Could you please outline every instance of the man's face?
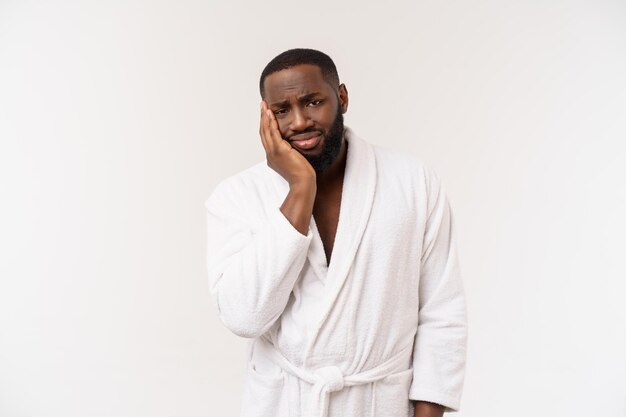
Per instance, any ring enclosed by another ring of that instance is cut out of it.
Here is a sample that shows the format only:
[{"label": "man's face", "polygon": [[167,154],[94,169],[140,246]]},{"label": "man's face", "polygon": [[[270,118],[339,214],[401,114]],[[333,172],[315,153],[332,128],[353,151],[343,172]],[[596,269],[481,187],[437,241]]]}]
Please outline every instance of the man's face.
[{"label": "man's face", "polygon": [[342,84],[338,91],[334,89],[324,80],[320,68],[314,65],[303,64],[271,74],[265,78],[264,84],[265,100],[277,119],[281,136],[306,158],[316,171],[320,173],[327,169],[337,157],[341,147],[343,131],[343,114],[347,108],[347,92]]}]

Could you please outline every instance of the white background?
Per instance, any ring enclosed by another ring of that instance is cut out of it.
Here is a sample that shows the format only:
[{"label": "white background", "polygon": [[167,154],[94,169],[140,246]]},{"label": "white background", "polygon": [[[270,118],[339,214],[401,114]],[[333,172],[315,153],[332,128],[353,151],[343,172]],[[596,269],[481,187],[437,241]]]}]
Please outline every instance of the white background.
[{"label": "white background", "polygon": [[448,191],[456,221],[470,320],[468,365],[460,417],[626,416],[626,269],[623,258],[626,247],[626,3],[622,1],[432,1],[397,3],[330,2],[96,1],[0,1],[0,417],[167,416],[237,416],[246,341],[229,333],[219,322],[209,296],[205,266],[205,200],[218,181],[265,158],[258,136],[258,75],[269,60],[288,47],[318,48],[332,56],[351,96],[345,122],[367,141],[413,153],[437,169]]}]

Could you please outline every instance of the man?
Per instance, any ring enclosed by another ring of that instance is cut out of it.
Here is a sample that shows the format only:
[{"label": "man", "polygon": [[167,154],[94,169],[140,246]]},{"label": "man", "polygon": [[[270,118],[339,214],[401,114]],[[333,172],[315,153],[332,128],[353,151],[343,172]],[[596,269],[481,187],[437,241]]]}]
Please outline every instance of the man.
[{"label": "man", "polygon": [[464,292],[459,270],[450,205],[437,174],[416,158],[367,143],[342,122],[349,103],[346,85],[340,84],[335,65],[327,55],[312,49],[291,49],[275,57],[265,68],[260,79],[261,104],[260,137],[267,160],[222,181],[206,202],[208,217],[208,270],[210,286],[222,322],[235,334],[251,339],[242,416],[375,417],[433,417],[459,409],[465,368],[467,331]]}]

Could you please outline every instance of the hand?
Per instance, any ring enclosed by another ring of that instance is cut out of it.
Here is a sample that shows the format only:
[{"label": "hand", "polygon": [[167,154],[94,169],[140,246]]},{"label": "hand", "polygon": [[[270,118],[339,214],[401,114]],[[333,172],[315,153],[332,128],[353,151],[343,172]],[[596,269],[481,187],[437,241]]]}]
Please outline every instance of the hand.
[{"label": "hand", "polygon": [[268,108],[266,103],[262,100],[261,105],[261,115],[259,132],[261,137],[262,143],[266,152],[268,166],[278,173],[291,185],[302,182],[315,184],[316,175],[315,171],[306,158],[290,145],[289,142],[283,139],[278,128],[278,124],[272,111]]}]

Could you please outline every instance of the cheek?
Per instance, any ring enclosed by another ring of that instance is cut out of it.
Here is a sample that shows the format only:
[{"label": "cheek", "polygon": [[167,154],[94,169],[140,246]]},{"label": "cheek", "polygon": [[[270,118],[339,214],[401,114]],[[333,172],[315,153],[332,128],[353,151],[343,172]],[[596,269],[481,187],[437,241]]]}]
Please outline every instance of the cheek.
[{"label": "cheek", "polygon": [[284,119],[286,118],[280,118],[282,119],[277,119],[278,127],[281,134],[284,137],[285,134],[289,125],[289,122]]},{"label": "cheek", "polygon": [[319,108],[317,109],[311,109],[308,113],[308,118],[313,121],[315,125],[320,126],[324,126],[326,127],[332,124],[333,119],[332,115],[328,109]]},{"label": "cheek", "polygon": [[335,118],[338,108],[336,105],[327,105],[329,106],[325,106],[317,111],[317,113],[316,117],[321,121],[322,121],[327,124],[332,124]]},{"label": "cheek", "polygon": [[332,126],[334,121],[335,121],[335,113],[325,112],[322,116],[321,114],[319,119],[318,119],[322,125],[323,124],[328,130]]}]

